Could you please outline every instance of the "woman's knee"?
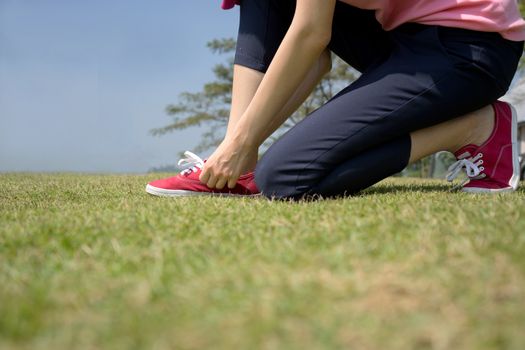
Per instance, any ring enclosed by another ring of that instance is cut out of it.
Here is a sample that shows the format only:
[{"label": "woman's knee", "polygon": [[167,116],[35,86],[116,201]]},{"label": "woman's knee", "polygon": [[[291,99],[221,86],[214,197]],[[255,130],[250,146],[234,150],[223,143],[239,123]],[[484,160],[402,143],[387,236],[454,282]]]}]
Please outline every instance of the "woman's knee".
[{"label": "woman's knee", "polygon": [[291,169],[289,165],[285,162],[274,157],[266,155],[258,163],[255,172],[255,181],[258,188],[264,196],[274,199],[294,199],[299,198],[302,194],[297,187],[297,170]]}]

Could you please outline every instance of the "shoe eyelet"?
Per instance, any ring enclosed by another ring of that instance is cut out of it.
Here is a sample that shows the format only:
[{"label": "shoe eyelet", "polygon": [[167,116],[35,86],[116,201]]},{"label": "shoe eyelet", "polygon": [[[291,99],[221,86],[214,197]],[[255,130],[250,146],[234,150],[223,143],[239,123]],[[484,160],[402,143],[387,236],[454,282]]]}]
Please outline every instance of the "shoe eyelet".
[{"label": "shoe eyelet", "polygon": [[481,160],[483,159],[479,160],[479,162],[478,162],[480,165],[483,164],[483,160]]},{"label": "shoe eyelet", "polygon": [[480,171],[484,171],[485,168],[484,167],[480,167],[479,169]]}]

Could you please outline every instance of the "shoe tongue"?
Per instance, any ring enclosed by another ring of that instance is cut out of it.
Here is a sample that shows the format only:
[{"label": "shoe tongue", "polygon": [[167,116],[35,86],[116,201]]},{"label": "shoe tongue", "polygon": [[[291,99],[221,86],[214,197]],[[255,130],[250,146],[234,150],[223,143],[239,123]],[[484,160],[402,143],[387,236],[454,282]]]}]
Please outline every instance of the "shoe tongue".
[{"label": "shoe tongue", "polygon": [[462,159],[473,156],[475,153],[478,146],[471,144],[467,144],[469,145],[464,146],[455,152],[454,153],[456,159]]}]

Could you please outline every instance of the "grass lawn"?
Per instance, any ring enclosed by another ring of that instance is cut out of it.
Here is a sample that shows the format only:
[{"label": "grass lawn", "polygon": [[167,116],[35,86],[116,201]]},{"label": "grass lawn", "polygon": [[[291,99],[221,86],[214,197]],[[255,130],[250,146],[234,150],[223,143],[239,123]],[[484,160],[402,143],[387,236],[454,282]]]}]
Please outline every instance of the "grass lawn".
[{"label": "grass lawn", "polygon": [[0,174],[0,349],[404,349],[525,349],[525,189],[506,195],[488,196],[446,192],[449,186],[442,181],[391,179],[353,198],[305,203],[272,202],[262,199],[202,198],[153,198],[144,192],[145,183],[160,175],[136,176],[49,175]]}]

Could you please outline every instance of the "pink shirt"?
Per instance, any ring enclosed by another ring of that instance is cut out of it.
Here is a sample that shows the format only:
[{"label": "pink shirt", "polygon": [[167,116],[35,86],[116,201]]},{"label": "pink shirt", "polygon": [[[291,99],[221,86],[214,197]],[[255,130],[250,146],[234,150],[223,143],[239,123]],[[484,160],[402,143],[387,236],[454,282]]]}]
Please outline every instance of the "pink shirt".
[{"label": "pink shirt", "polygon": [[517,41],[525,40],[525,22],[522,18],[518,8],[516,0],[340,0],[358,8],[376,10],[376,17],[385,30],[391,30],[404,23],[413,22],[430,25],[435,25],[468,29],[472,30],[490,32],[497,32],[507,39]]},{"label": "pink shirt", "polygon": [[[516,0],[340,0],[358,8],[375,10],[377,18],[385,30],[391,30],[404,23],[410,22],[460,28],[490,32],[497,32],[507,39],[517,41],[525,40],[525,22],[522,18],[517,6]],[[223,0],[222,9],[229,9],[239,2],[238,0]]]}]

